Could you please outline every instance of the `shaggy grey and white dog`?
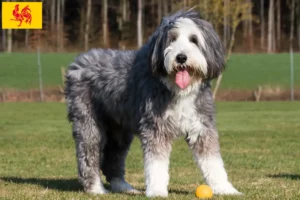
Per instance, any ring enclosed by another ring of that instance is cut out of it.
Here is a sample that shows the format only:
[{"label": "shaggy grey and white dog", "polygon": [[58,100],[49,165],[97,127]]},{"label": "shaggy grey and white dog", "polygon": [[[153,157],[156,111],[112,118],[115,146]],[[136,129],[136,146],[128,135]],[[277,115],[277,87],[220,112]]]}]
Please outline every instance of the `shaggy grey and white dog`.
[{"label": "shaggy grey and white dog", "polygon": [[113,192],[138,192],[124,180],[126,156],[133,138],[133,134],[137,134],[141,141],[144,157],[144,165],[146,185],[146,195],[150,197],[157,196],[167,197],[169,177],[168,172],[172,140],[179,137],[184,136],[204,177],[207,184],[211,186],[215,194],[240,194],[228,180],[219,149],[218,135],[215,122],[214,105],[209,82],[221,73],[225,65],[224,48],[219,38],[210,24],[200,18],[196,11],[180,11],[164,18],[159,26],[144,46],[136,51],[130,51],[95,49],[79,55],[69,67],[67,74],[66,89],[66,97],[68,105],[68,116],[73,126],[73,135],[76,145],[79,179],[87,193],[102,194],[106,193],[99,175],[101,169]]}]

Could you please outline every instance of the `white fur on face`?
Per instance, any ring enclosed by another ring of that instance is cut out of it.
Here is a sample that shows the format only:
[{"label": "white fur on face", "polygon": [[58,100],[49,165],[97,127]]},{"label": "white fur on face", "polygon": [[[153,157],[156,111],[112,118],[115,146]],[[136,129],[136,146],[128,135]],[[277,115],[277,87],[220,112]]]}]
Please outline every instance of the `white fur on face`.
[{"label": "white fur on face", "polygon": [[196,69],[200,69],[202,73],[206,76],[208,71],[207,66],[207,62],[204,55],[201,52],[198,46],[194,43],[189,40],[192,35],[196,36],[199,44],[198,45],[202,47],[205,51],[206,47],[205,40],[202,33],[195,23],[191,19],[185,18],[180,18],[175,22],[175,26],[174,30],[177,36],[176,40],[170,43],[170,44],[164,51],[164,56],[165,58],[164,63],[167,73],[172,73],[174,64],[176,65],[176,56],[181,53],[186,55],[187,57],[186,65],[191,66]]}]

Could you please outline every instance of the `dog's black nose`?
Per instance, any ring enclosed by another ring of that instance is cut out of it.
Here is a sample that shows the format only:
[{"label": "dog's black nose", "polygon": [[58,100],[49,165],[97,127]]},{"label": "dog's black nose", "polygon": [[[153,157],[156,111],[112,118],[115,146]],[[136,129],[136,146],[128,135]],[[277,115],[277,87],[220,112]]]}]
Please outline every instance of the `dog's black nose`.
[{"label": "dog's black nose", "polygon": [[184,54],[179,54],[176,56],[176,60],[177,62],[182,64],[186,62],[187,58],[188,57]]}]

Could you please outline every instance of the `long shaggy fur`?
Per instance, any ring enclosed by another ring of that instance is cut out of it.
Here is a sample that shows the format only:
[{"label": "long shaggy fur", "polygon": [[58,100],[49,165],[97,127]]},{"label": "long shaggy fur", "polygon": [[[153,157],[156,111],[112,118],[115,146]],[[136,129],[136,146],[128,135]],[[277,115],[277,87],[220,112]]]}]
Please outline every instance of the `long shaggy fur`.
[{"label": "long shaggy fur", "polygon": [[[138,135],[141,141],[144,156],[147,196],[168,196],[167,188],[169,179],[168,171],[172,140],[180,136],[184,136],[194,155],[196,162],[201,170],[206,181],[217,194],[239,194],[228,181],[219,150],[218,136],[215,124],[214,105],[210,89],[210,81],[221,73],[225,65],[224,56],[224,49],[220,40],[210,24],[199,17],[198,13],[191,11],[180,11],[172,15],[165,17],[159,26],[144,46],[136,51],[130,51],[95,49],[79,55],[69,67],[67,74],[66,89],[66,96],[68,107],[68,116],[72,124],[73,136],[75,140],[79,179],[86,191],[91,193],[102,194],[107,192],[103,186],[99,174],[101,169],[114,192],[129,192],[138,193],[124,180],[125,168],[125,159],[134,134]],[[179,88],[174,81],[175,74],[181,70],[188,70],[193,80],[186,89]],[[181,53],[187,55],[187,60],[184,64],[176,62],[176,56]]]}]

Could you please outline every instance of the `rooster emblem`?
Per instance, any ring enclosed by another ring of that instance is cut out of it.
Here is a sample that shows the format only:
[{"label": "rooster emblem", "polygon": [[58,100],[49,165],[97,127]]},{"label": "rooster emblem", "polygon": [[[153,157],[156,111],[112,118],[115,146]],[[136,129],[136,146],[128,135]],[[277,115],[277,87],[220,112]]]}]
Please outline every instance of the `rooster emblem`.
[{"label": "rooster emblem", "polygon": [[25,20],[25,23],[27,23],[31,24],[32,17],[31,13],[31,9],[29,7],[29,5],[28,5],[22,9],[20,13],[19,12],[19,4],[17,4],[16,3],[15,8],[12,13],[15,19],[11,19],[11,20],[18,21],[20,22],[18,26],[19,27],[21,26],[23,21]]}]

